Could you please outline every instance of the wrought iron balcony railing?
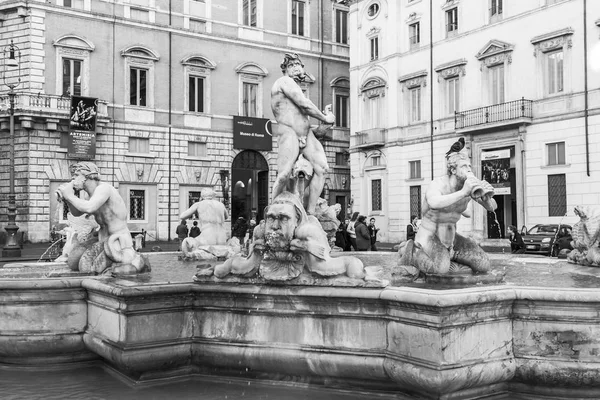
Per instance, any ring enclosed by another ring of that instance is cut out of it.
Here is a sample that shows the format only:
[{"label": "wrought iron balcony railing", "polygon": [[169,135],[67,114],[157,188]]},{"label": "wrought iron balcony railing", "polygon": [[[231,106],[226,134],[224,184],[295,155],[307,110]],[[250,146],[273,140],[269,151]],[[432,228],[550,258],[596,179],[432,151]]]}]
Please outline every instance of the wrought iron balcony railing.
[{"label": "wrought iron balcony railing", "polygon": [[354,147],[364,148],[377,147],[384,147],[386,140],[386,129],[376,128],[357,132],[353,140]]},{"label": "wrought iron balcony railing", "polygon": [[502,122],[521,119],[529,119],[533,118],[533,100],[522,99],[504,103],[497,104],[469,110],[455,112],[455,129],[462,129],[475,126]]}]

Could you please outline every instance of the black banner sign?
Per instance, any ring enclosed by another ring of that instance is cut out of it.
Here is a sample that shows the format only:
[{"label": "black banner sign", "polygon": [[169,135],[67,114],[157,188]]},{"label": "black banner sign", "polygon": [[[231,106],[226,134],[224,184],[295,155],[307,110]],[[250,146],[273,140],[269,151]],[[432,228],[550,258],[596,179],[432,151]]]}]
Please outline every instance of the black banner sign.
[{"label": "black banner sign", "polygon": [[96,128],[97,106],[97,98],[84,97],[80,96],[72,96],[71,101],[70,121],[69,126],[68,153],[68,158],[83,159],[91,160],[95,158],[96,144]]},{"label": "black banner sign", "polygon": [[266,151],[272,151],[272,138],[271,121],[267,119],[249,117],[233,116],[233,147],[237,149],[248,149]]}]

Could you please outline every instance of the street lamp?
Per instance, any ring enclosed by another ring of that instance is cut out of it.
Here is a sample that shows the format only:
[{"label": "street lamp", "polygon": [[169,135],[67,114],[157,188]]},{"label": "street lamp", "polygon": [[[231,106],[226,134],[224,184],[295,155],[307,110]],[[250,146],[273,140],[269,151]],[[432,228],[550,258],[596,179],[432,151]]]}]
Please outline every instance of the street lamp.
[{"label": "street lamp", "polygon": [[10,45],[6,46],[3,51],[3,59],[4,63],[3,74],[3,82],[9,89],[9,117],[10,133],[9,152],[10,166],[9,170],[8,223],[5,228],[7,235],[7,241],[2,253],[2,258],[17,257],[21,257],[21,248],[17,241],[17,235],[18,227],[15,222],[16,216],[15,172],[14,153],[15,144],[14,131],[14,117],[15,95],[14,89],[21,83],[20,72],[20,63],[21,55],[19,47],[15,45],[11,39]]}]

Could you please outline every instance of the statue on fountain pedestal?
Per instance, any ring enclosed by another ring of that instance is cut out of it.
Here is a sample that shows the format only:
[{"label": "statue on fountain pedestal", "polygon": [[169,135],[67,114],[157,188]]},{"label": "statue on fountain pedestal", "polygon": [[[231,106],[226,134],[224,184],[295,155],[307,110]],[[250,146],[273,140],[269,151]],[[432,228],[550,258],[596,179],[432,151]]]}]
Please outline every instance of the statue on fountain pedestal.
[{"label": "statue on fountain pedestal", "polygon": [[461,216],[470,217],[468,207],[472,200],[492,213],[498,206],[493,198],[494,190],[489,182],[479,180],[472,172],[468,155],[464,150],[464,138],[463,140],[454,144],[446,156],[447,174],[432,181],[426,191],[423,203],[423,219],[415,238],[402,243],[399,251],[401,256],[399,265],[406,266],[409,274],[441,275],[464,272],[485,273],[490,270],[490,259],[476,242],[457,233],[456,224]]},{"label": "statue on fountain pedestal", "polygon": [[[321,112],[316,105],[305,96],[298,84],[305,79],[304,66],[298,55],[286,53],[281,68],[284,75],[275,82],[271,90],[271,104],[273,113],[278,123],[277,127],[279,134],[278,142],[279,150],[277,161],[277,169],[278,173],[272,195],[272,201],[285,190],[292,191],[290,187],[295,185],[290,180],[296,162],[301,154],[312,165],[312,177],[309,184],[307,200],[304,205],[308,214],[314,215],[317,201],[323,189],[328,168],[325,151],[315,135],[322,135],[328,128],[320,127],[313,129],[310,124],[310,117],[314,117],[330,127],[335,123],[335,116],[331,113],[330,106],[326,107],[325,112]],[[300,196],[304,202],[304,192]]]},{"label": "statue on fountain pedestal", "polygon": [[[56,193],[59,200],[66,202],[72,215],[78,217],[87,214],[94,216],[95,220],[99,227],[97,240],[92,238],[84,242],[78,242],[68,254],[67,263],[70,269],[99,274],[110,270],[115,275],[135,274],[150,271],[150,265],[144,256],[134,250],[130,232],[127,226],[127,208],[124,201],[116,189],[109,184],[101,181],[98,167],[92,162],[81,162],[73,166],[73,180],[59,186]],[[75,196],[74,189],[83,190],[89,195],[88,201]]]}]

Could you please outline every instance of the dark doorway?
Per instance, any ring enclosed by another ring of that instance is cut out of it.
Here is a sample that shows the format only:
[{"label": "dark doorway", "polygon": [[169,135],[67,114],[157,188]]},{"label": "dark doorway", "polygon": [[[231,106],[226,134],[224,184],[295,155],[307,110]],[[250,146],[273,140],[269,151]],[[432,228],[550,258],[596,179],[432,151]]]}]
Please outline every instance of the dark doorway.
[{"label": "dark doorway", "polygon": [[251,150],[245,150],[238,154],[234,159],[232,165],[232,176],[231,180],[232,190],[232,204],[231,213],[232,221],[236,221],[240,216],[245,218],[247,222],[252,218],[256,218],[257,223],[264,218],[264,209],[267,205],[269,196],[268,185],[268,164],[264,157],[258,152]]}]

